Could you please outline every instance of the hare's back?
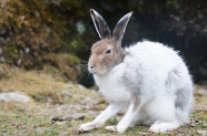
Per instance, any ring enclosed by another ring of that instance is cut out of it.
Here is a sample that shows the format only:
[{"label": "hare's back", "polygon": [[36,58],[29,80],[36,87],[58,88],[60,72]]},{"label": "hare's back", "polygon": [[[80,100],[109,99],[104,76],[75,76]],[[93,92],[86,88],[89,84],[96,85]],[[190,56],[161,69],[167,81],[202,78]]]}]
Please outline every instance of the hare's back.
[{"label": "hare's back", "polygon": [[143,42],[139,42],[126,49],[129,53],[129,55],[125,58],[125,62],[132,66],[137,67],[148,69],[158,70],[160,69],[161,71],[166,70],[168,70],[167,71],[172,69],[178,65],[184,65],[184,63],[182,59],[175,50],[160,43],[156,42],[145,41]]}]

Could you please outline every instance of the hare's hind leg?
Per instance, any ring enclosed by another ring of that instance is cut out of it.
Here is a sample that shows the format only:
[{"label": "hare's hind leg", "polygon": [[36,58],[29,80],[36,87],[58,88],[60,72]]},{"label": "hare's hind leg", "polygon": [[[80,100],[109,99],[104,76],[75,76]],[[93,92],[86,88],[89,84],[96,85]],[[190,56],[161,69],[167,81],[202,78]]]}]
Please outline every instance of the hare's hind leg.
[{"label": "hare's hind leg", "polygon": [[91,122],[80,125],[78,129],[80,133],[81,132],[84,132],[92,130],[96,128],[98,128],[102,127],[107,120],[119,112],[125,105],[119,104],[121,105],[114,104],[110,104],[100,115],[96,117],[96,119]]},{"label": "hare's hind leg", "polygon": [[[181,125],[188,122],[188,118],[192,101],[193,93],[193,88],[191,78],[186,68],[182,65],[180,65],[180,66],[169,73],[166,86],[168,91],[175,94],[174,99],[174,100],[170,102],[170,98],[166,100],[164,98],[160,100],[164,101],[162,102],[158,102],[163,104],[159,104],[160,110],[157,110],[157,114],[162,115],[163,116],[157,117],[157,121],[150,127],[150,131],[156,132],[156,133],[160,132],[163,133],[169,130],[172,130],[177,128]],[[174,112],[174,115],[169,114]],[[165,106],[166,103],[169,106]],[[163,111],[161,112],[159,113],[159,111]]]},{"label": "hare's hind leg", "polygon": [[172,130],[178,128],[180,126],[180,122],[181,121],[177,120],[175,110],[175,106],[173,98],[171,98],[171,96],[168,96],[166,95],[155,99],[154,100],[151,104],[147,105],[149,106],[148,109],[149,109],[148,112],[150,114],[150,118],[152,119],[151,125],[152,124],[149,129],[151,131],[157,133],[163,133],[169,130]]},{"label": "hare's hind leg", "polygon": [[169,130],[173,130],[179,127],[180,125],[180,123],[179,122],[175,120],[176,121],[169,122],[157,121],[152,125],[151,126],[149,130],[152,132],[159,133],[164,133]]}]

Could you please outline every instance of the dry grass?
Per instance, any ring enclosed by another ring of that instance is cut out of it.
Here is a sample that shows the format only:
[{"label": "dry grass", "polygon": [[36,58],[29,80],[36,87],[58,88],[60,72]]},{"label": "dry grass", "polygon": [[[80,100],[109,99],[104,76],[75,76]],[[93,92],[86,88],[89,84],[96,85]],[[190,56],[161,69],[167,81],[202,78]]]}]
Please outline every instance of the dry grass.
[{"label": "dry grass", "polygon": [[[18,103],[0,103],[0,136],[22,135],[37,136],[56,136],[60,135],[64,136],[69,135],[79,135],[79,133],[74,130],[81,124],[93,120],[98,113],[106,107],[106,104],[104,100],[98,92],[93,90],[89,90],[77,84],[67,83],[62,80],[51,75],[47,73],[39,71],[27,71],[17,68],[11,67],[7,65],[0,65],[2,67],[6,70],[6,74],[4,76],[0,81],[0,92],[6,92],[11,91],[23,93],[29,96],[33,99],[33,102],[24,104]],[[191,114],[191,122],[186,126],[181,127],[174,131],[169,132],[166,134],[156,134],[148,132],[148,127],[144,126],[138,126],[134,128],[129,129],[126,133],[122,134],[112,133],[107,131],[103,129],[97,129],[88,133],[84,133],[80,135],[89,136],[99,135],[104,136],[108,136],[117,135],[121,136],[132,135],[144,135],[153,136],[157,135],[166,136],[181,135],[179,136],[193,135],[198,136],[207,135],[206,129],[207,127],[207,111],[202,109]],[[78,114],[83,114],[87,117],[84,120],[74,119],[59,121],[55,123],[51,123],[51,118],[54,117],[74,116]],[[206,106],[207,102],[207,96],[196,92],[195,97],[194,106]],[[108,121],[105,125],[115,125],[122,116],[116,116]],[[69,94],[67,97],[62,93],[65,89]],[[199,90],[199,87],[195,88]]]},{"label": "dry grass", "polygon": [[57,97],[57,96],[61,91],[66,90],[70,87],[70,84],[65,82],[56,80],[55,78],[48,74],[38,71],[27,71],[13,67],[7,66],[9,65],[4,65],[4,69],[6,69],[6,75],[0,82],[0,91],[3,92],[17,92],[25,94],[35,99],[39,99],[40,96],[49,97]]}]

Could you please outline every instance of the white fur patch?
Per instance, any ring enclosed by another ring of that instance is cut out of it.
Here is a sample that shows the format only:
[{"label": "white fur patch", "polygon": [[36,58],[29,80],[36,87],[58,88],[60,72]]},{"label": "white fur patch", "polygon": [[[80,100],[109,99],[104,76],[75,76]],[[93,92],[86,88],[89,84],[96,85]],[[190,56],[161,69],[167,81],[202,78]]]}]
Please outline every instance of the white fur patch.
[{"label": "white fur patch", "polygon": [[[141,105],[142,104],[132,122],[140,122],[144,124],[151,125],[150,130],[157,133],[160,132],[165,132],[169,130],[175,129],[185,122],[188,118],[189,113],[192,100],[193,89],[191,77],[185,64],[181,57],[173,49],[156,42],[145,41],[143,42],[139,42],[134,45],[130,47],[125,49],[129,54],[124,58],[123,62],[113,68],[107,75],[101,76],[94,76],[96,83],[99,87],[100,91],[107,100],[111,103],[116,103],[129,104],[132,100],[131,96],[137,93],[139,96]],[[108,127],[108,129],[113,129],[112,127]]]}]

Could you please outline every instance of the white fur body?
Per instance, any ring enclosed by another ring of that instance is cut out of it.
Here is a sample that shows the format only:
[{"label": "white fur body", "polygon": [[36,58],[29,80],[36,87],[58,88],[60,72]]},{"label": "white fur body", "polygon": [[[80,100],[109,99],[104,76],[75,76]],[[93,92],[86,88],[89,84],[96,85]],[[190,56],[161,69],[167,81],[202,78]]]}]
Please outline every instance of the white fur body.
[{"label": "white fur body", "polygon": [[129,104],[130,100],[130,94],[127,90],[127,88],[120,80],[126,67],[125,68],[125,64],[122,63],[112,69],[111,74],[106,74],[108,75],[99,77],[95,75],[94,74],[94,78],[98,87],[99,87],[99,90],[101,93],[106,99],[109,103],[118,103],[116,104],[122,103]]},{"label": "white fur body", "polygon": [[[140,42],[126,49],[128,53],[123,62],[113,68],[107,75],[103,76],[94,76],[96,83],[99,87],[100,91],[109,103],[113,103],[127,105],[131,104],[132,96],[137,93],[141,102],[139,110],[137,110],[133,120],[134,125],[140,123],[147,125],[151,125],[157,121],[166,122],[173,122],[174,125],[177,124],[175,127],[187,122],[191,104],[192,100],[192,91],[193,91],[191,78],[188,72],[188,69],[179,55],[172,49],[159,43],[144,41],[145,42]],[[184,101],[184,106],[182,110],[176,109],[175,104],[177,99],[177,95],[178,91],[183,91],[184,96],[181,101]],[[134,90],[130,90],[132,86],[135,86]],[[159,131],[165,131],[170,128],[166,128],[166,130],[156,130]],[[125,78],[121,77],[125,76]]]},{"label": "white fur body", "polygon": [[98,12],[91,8],[90,13],[96,30],[101,40],[93,44],[91,48],[91,55],[88,64],[88,71],[94,75],[95,81],[101,93],[109,103],[109,105],[96,119],[91,122],[80,125],[79,130],[80,132],[89,131],[93,129],[102,127],[107,120],[118,113],[123,108],[128,107],[127,111],[123,117],[116,126],[106,126],[105,129],[115,132],[123,133],[130,127],[140,124],[150,125],[149,130],[156,133],[163,133],[169,130],[174,130],[188,121],[189,114],[193,96],[193,84],[186,65],[176,51],[160,43],[147,41],[139,42],[125,49],[121,48],[121,43],[127,24],[133,13],[132,11],[126,14],[119,20],[112,33],[104,19]]}]

